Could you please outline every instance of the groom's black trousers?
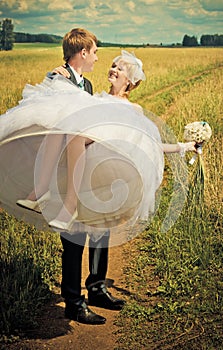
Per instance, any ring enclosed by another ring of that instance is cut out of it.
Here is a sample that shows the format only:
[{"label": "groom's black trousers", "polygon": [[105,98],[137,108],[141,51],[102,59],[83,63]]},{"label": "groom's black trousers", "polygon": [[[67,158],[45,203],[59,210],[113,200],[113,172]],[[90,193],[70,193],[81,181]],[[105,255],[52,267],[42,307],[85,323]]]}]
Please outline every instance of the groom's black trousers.
[{"label": "groom's black trousers", "polygon": [[[80,233],[75,236],[75,242],[81,243],[79,244],[75,243],[61,236],[62,246],[63,244],[62,263],[62,273],[61,294],[63,298],[67,301],[79,298],[81,295],[81,287],[82,265],[82,257],[85,243],[86,239],[86,233]],[[101,281],[105,281],[108,265],[108,254],[109,234],[107,233],[96,242],[90,240],[89,245],[89,274],[87,278],[85,283],[87,288],[90,284],[94,284]]]}]

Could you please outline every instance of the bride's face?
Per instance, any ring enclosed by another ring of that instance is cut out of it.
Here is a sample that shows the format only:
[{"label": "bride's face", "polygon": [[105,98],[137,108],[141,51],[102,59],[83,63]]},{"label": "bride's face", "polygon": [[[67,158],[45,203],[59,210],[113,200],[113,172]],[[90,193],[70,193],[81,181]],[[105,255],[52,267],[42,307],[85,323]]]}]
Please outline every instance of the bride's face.
[{"label": "bride's face", "polygon": [[114,87],[121,88],[128,85],[129,81],[129,80],[127,77],[127,68],[123,60],[119,60],[118,62],[114,62],[109,70],[108,75],[108,80]]}]

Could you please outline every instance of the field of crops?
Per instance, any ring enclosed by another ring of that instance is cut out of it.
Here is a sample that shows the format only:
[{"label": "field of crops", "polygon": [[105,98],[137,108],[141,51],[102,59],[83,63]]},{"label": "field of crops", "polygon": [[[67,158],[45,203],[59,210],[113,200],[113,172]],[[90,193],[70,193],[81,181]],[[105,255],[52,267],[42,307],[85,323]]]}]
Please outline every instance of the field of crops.
[{"label": "field of crops", "polygon": [[[151,111],[161,118],[178,140],[182,141],[184,126],[190,122],[205,120],[211,125],[213,135],[203,150],[202,173],[198,158],[193,166],[188,166],[188,156],[185,163],[189,181],[185,202],[173,224],[168,226],[168,230],[162,229],[169,209],[169,204],[176,193],[176,188],[183,188],[180,172],[174,168],[174,159],[166,158],[165,175],[159,209],[152,223],[142,234],[138,236],[133,248],[130,241],[126,246],[126,265],[125,270],[126,282],[130,289],[138,294],[138,299],[131,298],[118,318],[120,350],[147,349],[179,349],[210,350],[223,349],[223,242],[222,171],[223,157],[222,153],[223,113],[223,48],[150,48],[131,49],[143,62],[147,79],[131,94],[131,100],[140,104],[147,111]],[[50,237],[43,233],[36,234],[35,228],[20,223],[1,211],[1,233],[0,283],[2,287],[0,294],[2,319],[0,323],[2,334],[8,335],[31,321],[26,314],[27,304],[32,305],[31,291],[35,291],[35,297],[40,303],[50,295],[50,291],[58,276],[60,269],[60,242],[54,236]],[[0,114],[15,106],[22,97],[22,91],[25,84],[35,84],[41,82],[46,73],[62,63],[62,49],[58,47],[17,45],[12,52],[0,52]],[[98,59],[93,72],[85,75],[93,82],[94,91],[108,91],[107,72],[113,58],[121,53],[119,48],[99,48]],[[158,279],[159,283],[154,288],[153,279]]]}]

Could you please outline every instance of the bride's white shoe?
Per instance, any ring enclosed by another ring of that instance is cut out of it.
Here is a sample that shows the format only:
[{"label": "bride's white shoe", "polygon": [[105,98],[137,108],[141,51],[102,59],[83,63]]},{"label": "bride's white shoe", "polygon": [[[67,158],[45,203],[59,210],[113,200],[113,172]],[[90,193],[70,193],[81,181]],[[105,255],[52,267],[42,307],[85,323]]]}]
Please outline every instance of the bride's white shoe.
[{"label": "bride's white shoe", "polygon": [[41,213],[42,211],[39,206],[40,204],[42,209],[45,207],[46,203],[50,198],[50,191],[49,191],[44,194],[37,200],[31,201],[33,200],[25,199],[21,199],[17,200],[16,204],[21,207],[34,211],[38,213]]},{"label": "bride's white shoe", "polygon": [[53,228],[55,228],[63,231],[71,232],[72,228],[73,225],[75,221],[78,216],[78,214],[77,209],[76,209],[70,220],[67,222],[56,219],[54,219],[49,222],[49,226]]}]

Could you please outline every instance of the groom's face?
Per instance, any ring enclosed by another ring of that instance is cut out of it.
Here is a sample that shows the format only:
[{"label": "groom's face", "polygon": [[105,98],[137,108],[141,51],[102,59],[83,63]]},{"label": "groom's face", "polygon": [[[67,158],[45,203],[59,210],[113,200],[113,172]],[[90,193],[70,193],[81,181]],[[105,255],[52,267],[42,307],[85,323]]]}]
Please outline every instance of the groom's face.
[{"label": "groom's face", "polygon": [[90,50],[85,52],[85,60],[84,67],[83,71],[88,72],[89,72],[93,71],[94,64],[97,60],[98,62],[97,51],[97,46],[95,42],[93,42],[93,44]]}]

